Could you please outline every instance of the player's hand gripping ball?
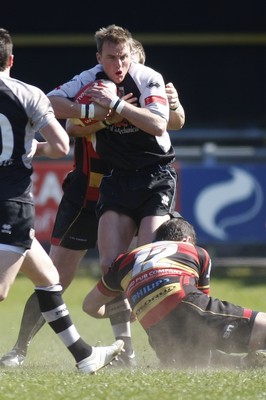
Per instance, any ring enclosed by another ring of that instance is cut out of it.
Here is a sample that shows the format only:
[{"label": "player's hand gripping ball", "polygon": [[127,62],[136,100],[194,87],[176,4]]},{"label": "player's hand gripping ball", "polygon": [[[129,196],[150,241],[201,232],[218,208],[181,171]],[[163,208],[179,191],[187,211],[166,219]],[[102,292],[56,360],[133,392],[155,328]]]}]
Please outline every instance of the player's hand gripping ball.
[{"label": "player's hand gripping ball", "polygon": [[[115,96],[117,93],[117,88],[115,84],[111,81],[102,79],[100,79],[89,83],[82,88],[80,90],[76,95],[74,99],[74,101],[80,104],[88,104],[92,103],[90,97],[85,94],[86,90],[90,87],[94,86],[96,84],[100,86],[109,86],[112,91],[113,91]],[[85,118],[72,118],[71,120],[74,124],[82,126],[87,126],[95,123],[99,121],[96,119],[91,119],[87,117]],[[95,107],[97,107],[97,104],[95,104]]]}]

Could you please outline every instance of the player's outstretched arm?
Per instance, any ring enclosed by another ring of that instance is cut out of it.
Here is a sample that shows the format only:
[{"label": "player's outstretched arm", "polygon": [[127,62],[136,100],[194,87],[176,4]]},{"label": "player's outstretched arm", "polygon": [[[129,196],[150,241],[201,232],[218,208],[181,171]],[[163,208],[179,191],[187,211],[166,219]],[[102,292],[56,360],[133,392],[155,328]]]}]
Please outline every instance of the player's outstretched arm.
[{"label": "player's outstretched arm", "polygon": [[69,142],[69,138],[67,133],[58,121],[54,118],[53,120],[50,120],[49,124],[40,130],[41,135],[47,140],[44,142],[37,142],[35,156],[43,156],[51,158],[60,158],[65,156],[69,153],[70,147]]},{"label": "player's outstretched arm", "polygon": [[169,120],[167,128],[169,130],[180,130],[184,126],[185,120],[185,112],[183,107],[181,103],[180,102],[177,90],[171,82],[170,82],[166,84],[166,92],[168,99],[170,109]]}]

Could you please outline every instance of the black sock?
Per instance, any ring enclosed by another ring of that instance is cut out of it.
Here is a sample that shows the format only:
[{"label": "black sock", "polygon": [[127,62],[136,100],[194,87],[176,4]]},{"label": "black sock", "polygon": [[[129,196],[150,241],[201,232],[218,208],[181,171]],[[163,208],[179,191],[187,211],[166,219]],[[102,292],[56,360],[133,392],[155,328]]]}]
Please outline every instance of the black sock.
[{"label": "black sock", "polygon": [[55,285],[47,287],[41,287],[35,288],[42,314],[45,319],[57,335],[62,341],[74,357],[76,362],[78,362],[92,354],[92,347],[82,339],[73,324],[66,306],[62,298],[62,285]]}]

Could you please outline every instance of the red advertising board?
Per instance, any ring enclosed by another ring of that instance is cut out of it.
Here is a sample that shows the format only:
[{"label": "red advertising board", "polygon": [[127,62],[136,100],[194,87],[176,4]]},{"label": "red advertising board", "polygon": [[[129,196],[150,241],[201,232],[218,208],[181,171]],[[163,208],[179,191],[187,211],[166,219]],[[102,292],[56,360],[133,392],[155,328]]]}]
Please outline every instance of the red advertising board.
[{"label": "red advertising board", "polygon": [[[34,172],[33,177],[36,212],[35,225],[37,239],[43,244],[47,244],[50,243],[50,238],[56,214],[62,195],[62,182],[67,173],[71,170],[73,165],[71,160],[49,161],[39,161],[34,160]],[[180,206],[179,202],[180,196],[180,181],[177,186],[176,209],[180,212]],[[174,167],[179,171],[179,164],[175,162]]]},{"label": "red advertising board", "polygon": [[50,237],[54,222],[58,206],[62,196],[62,183],[65,176],[72,169],[72,161],[52,161],[34,161],[34,172],[33,176],[36,211],[36,218],[35,222],[36,236],[39,241],[43,243],[50,243]]}]

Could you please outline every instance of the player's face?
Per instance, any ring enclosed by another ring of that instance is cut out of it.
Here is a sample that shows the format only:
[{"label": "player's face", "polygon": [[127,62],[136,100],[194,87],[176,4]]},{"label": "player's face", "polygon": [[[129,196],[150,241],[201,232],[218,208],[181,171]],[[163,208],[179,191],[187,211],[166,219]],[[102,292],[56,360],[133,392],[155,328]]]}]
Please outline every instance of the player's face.
[{"label": "player's face", "polygon": [[131,62],[131,50],[129,45],[125,43],[123,44],[116,44],[109,42],[104,42],[101,54],[97,53],[97,59],[100,64],[102,64],[104,72],[106,73],[110,80],[111,80],[117,84],[123,81],[127,72],[128,72]]}]

